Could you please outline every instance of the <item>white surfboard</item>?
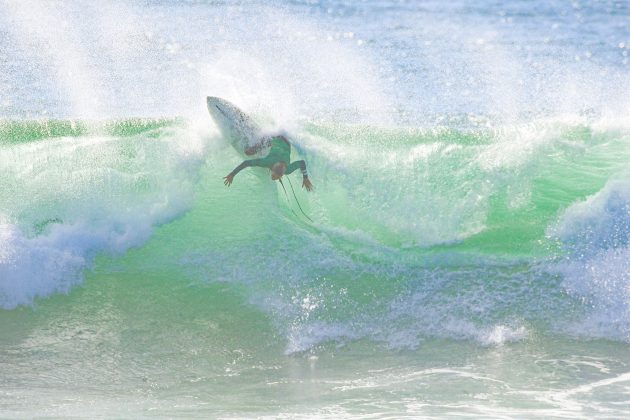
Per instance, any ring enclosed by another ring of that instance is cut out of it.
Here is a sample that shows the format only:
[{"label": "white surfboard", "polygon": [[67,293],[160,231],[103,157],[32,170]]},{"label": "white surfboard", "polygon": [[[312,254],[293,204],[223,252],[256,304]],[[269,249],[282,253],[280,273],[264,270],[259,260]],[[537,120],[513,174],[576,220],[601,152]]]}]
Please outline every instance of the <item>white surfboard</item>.
[{"label": "white surfboard", "polygon": [[207,107],[210,114],[224,135],[230,143],[239,153],[245,157],[252,158],[245,155],[245,149],[256,144],[259,140],[262,132],[261,128],[253,120],[253,119],[227,100],[221,98],[208,96],[207,99]]}]

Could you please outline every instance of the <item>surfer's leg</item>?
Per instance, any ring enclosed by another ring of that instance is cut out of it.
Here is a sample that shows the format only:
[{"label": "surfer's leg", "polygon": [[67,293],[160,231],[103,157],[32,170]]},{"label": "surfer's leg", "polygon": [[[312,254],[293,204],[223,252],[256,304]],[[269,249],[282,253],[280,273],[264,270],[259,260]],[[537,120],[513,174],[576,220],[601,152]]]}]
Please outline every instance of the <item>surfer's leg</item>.
[{"label": "surfer's leg", "polygon": [[246,147],[244,151],[246,155],[250,156],[255,154],[262,150],[264,148],[269,146],[270,144],[270,138],[264,137],[263,136],[256,144],[252,146]]}]

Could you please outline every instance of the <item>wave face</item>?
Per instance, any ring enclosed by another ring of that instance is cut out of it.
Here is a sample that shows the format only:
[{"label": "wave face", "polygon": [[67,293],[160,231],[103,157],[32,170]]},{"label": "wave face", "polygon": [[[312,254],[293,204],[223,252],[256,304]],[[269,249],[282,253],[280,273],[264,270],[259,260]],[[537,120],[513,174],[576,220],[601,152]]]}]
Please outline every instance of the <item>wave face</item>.
[{"label": "wave face", "polygon": [[[368,126],[308,124],[291,135],[317,183],[317,194],[306,195],[295,176],[286,195],[269,181],[261,168],[240,173],[232,189],[226,189],[219,180],[239,163],[238,155],[210,125],[200,130],[189,120],[135,120],[94,123],[70,121],[4,122],[5,144],[2,149],[2,308],[11,309],[57,292],[67,293],[82,280],[98,254],[119,255],[147,243],[156,227],[176,221],[181,226],[163,240],[172,256],[151,255],[142,263],[188,273],[199,284],[226,280],[243,286],[255,305],[273,318],[287,342],[286,352],[303,351],[325,342],[366,337],[392,345],[415,348],[427,337],[469,338],[484,344],[524,338],[535,329],[572,331],[579,319],[597,317],[597,331],[580,328],[582,334],[628,341],[627,299],[628,191],[624,176],[630,157],[627,131],[563,121],[542,121],[496,129],[381,129]],[[299,210],[298,202],[315,223],[309,223]],[[193,246],[201,237],[203,246]]]},{"label": "wave face", "polygon": [[[139,2],[29,1],[0,3],[0,249],[0,410],[9,417],[116,417],[313,418],[477,415],[481,417],[628,417],[627,393],[630,332],[630,63],[629,5],[624,2],[407,2],[401,1]],[[304,159],[316,191],[307,194],[297,173],[285,178],[286,192],[260,168],[247,168],[226,189],[222,180],[242,159],[207,114],[206,96],[222,97],[250,114],[265,133],[283,131],[293,144],[293,159]]]}]

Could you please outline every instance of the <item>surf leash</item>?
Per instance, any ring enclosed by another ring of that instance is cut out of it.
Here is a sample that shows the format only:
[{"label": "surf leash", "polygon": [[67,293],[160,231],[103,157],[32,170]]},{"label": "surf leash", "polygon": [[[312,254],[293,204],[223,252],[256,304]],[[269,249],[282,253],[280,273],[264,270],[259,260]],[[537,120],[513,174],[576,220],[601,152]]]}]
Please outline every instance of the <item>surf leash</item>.
[{"label": "surf leash", "polygon": [[300,218],[299,217],[295,212],[291,206],[291,204],[288,195],[284,186],[281,178],[278,179],[284,191],[288,206],[291,211],[295,216],[296,218]]},{"label": "surf leash", "polygon": [[[304,212],[297,198],[293,187],[289,177],[286,178],[289,180],[289,183],[292,190],[293,195],[298,206],[303,215],[310,221],[313,223],[314,223],[312,219]],[[286,189],[285,192],[286,194]]]},{"label": "surf leash", "polygon": [[[299,218],[299,217],[292,208],[288,194],[284,185],[281,178],[278,179],[282,187],[286,197],[288,205],[290,209],[295,216]],[[312,219],[307,215],[304,212],[301,207],[299,202],[296,197],[290,180],[287,176],[287,178],[289,181],[294,197],[299,208],[302,213],[307,219],[313,223],[314,223]]]}]

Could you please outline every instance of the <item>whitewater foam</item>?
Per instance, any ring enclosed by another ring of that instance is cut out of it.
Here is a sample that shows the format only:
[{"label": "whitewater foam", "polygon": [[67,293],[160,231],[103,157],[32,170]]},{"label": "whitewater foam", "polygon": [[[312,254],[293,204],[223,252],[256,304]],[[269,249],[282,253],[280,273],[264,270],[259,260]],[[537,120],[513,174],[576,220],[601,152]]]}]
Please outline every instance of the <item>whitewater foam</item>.
[{"label": "whitewater foam", "polygon": [[151,235],[154,226],[173,219],[191,207],[194,193],[195,175],[206,153],[207,135],[194,129],[167,127],[127,137],[108,137],[100,136],[51,139],[1,148],[0,153],[4,188],[0,192],[3,213],[0,225],[0,306],[7,309],[32,302],[36,298],[59,292],[66,293],[83,279],[83,273],[99,252],[120,254],[145,242]]},{"label": "whitewater foam", "polygon": [[569,294],[584,301],[587,308],[585,318],[569,327],[572,334],[594,337],[602,337],[630,341],[630,183],[625,175],[610,181],[596,194],[569,207],[561,217],[558,223],[550,228],[548,234],[559,239],[568,253],[564,259],[552,267],[564,276],[563,285]]}]

